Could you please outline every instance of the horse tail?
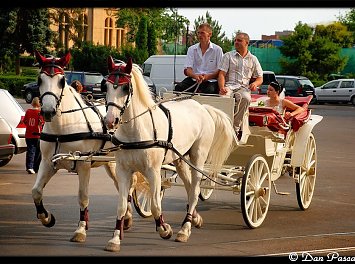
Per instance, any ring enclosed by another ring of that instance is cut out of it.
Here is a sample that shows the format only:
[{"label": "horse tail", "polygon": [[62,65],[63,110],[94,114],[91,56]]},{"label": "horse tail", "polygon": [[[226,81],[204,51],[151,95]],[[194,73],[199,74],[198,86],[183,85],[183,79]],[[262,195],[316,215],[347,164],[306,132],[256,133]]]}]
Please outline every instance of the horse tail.
[{"label": "horse tail", "polygon": [[229,116],[224,112],[210,105],[204,104],[204,106],[211,116],[214,121],[215,125],[215,132],[212,144],[210,149],[208,155],[206,162],[210,164],[212,173],[215,174],[220,171],[221,167],[229,156],[231,152],[235,147],[236,137],[232,122]]}]

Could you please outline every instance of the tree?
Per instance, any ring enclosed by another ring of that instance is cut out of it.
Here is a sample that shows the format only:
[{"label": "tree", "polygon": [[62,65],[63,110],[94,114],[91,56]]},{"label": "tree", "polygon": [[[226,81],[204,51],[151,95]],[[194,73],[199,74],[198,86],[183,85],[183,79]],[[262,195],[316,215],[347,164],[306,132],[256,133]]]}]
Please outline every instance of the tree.
[{"label": "tree", "polygon": [[148,30],[147,26],[148,20],[147,22],[147,17],[143,15],[140,20],[138,31],[136,37],[136,46],[138,50],[138,54],[140,55],[140,60],[146,60],[144,59],[148,58]]},{"label": "tree", "polygon": [[13,8],[11,9],[0,9],[0,33],[2,37],[0,43],[0,53],[2,58],[6,55],[14,58],[16,67],[16,75],[19,75],[21,71],[20,66],[20,55],[25,52],[32,53],[36,49],[47,52],[47,47],[51,45],[52,33],[49,28],[49,15],[47,9]]},{"label": "tree", "polygon": [[352,34],[353,39],[352,44],[354,44],[355,38],[355,8],[352,8],[350,11],[343,16],[339,16],[338,18],[341,23],[347,27],[347,30],[351,32]]},{"label": "tree", "polygon": [[64,31],[66,35],[67,33],[67,38],[65,42],[63,47],[62,41],[58,38],[62,38],[62,36],[59,36],[58,33],[54,34],[54,38],[55,46],[57,50],[61,50],[64,52],[69,49],[68,45],[71,40],[74,47],[80,47],[83,41],[85,41],[85,36],[87,28],[85,27],[84,14],[85,8],[52,8],[49,13],[51,22],[59,27],[59,33]]},{"label": "tree", "polygon": [[157,43],[158,45],[157,38],[157,34],[153,23],[151,22],[147,22],[151,25],[148,26],[148,40],[147,44],[148,48],[148,54],[149,56],[153,55],[157,53]]},{"label": "tree", "polygon": [[336,22],[326,26],[324,25],[318,25],[315,27],[315,31],[314,35],[317,36],[329,38],[332,42],[337,44],[341,47],[345,48],[350,47],[352,47],[353,39],[353,33],[347,30],[347,26],[339,22]]},{"label": "tree", "polygon": [[292,35],[281,39],[284,41],[284,45],[279,48],[283,57],[279,60],[284,73],[294,75],[302,75],[312,79],[325,79],[329,73],[342,71],[341,70],[345,67],[347,58],[341,58],[340,55],[341,46],[334,36],[333,27],[329,27],[328,29],[321,27],[316,28],[315,30],[307,25],[299,22],[296,26]]},{"label": "tree", "polygon": [[189,22],[185,17],[178,15],[177,9],[171,8],[123,8],[118,11],[117,16],[117,27],[126,27],[129,29],[127,33],[127,42],[134,42],[136,38],[135,37],[138,32],[140,18],[144,15],[147,19],[148,29],[148,43],[149,55],[156,54],[156,47],[159,40],[167,42],[176,41],[177,37],[181,36],[182,34],[186,34],[186,26]]},{"label": "tree", "polygon": [[[225,32],[222,32],[222,26],[219,25],[218,21],[213,20],[212,17],[208,11],[206,13],[206,17],[202,16],[199,16],[194,22],[194,31],[197,32],[198,26],[203,23],[207,23],[211,25],[212,29],[212,33],[211,42],[212,42],[222,47],[223,52],[227,52],[231,50],[232,42],[229,38],[225,36]],[[198,41],[196,33],[193,37],[194,41],[196,44]]]}]

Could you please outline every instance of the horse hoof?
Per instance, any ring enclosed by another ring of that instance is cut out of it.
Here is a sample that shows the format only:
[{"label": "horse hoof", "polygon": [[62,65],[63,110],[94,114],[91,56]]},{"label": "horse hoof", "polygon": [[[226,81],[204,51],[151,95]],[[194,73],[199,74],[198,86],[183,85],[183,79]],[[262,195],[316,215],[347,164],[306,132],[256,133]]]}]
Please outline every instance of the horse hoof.
[{"label": "horse hoof", "polygon": [[75,233],[73,237],[70,240],[70,242],[78,242],[82,243],[85,242],[86,238],[86,235],[85,235],[81,233]]},{"label": "horse hoof", "polygon": [[184,234],[179,232],[176,237],[175,240],[175,242],[182,242],[186,243],[188,239],[188,236]]},{"label": "horse hoof", "polygon": [[105,251],[115,252],[119,252],[120,250],[120,244],[116,244],[109,242],[108,243],[105,248]]},{"label": "horse hoof", "polygon": [[49,228],[54,226],[56,222],[55,218],[53,214],[50,214],[48,218],[43,218],[45,217],[44,214],[41,214],[37,216],[41,221],[42,225]]},{"label": "horse hoof", "polygon": [[165,223],[164,223],[162,227],[160,227],[159,232],[160,237],[164,239],[170,239],[172,237],[173,233],[173,231],[170,225]]},{"label": "horse hoof", "polygon": [[131,218],[125,219],[124,218],[124,223],[123,230],[127,230],[131,228],[133,224],[133,220],[132,217]]},{"label": "horse hoof", "polygon": [[192,223],[197,229],[198,227],[198,229],[202,227],[203,223],[203,219],[198,213],[196,217],[192,219]]}]

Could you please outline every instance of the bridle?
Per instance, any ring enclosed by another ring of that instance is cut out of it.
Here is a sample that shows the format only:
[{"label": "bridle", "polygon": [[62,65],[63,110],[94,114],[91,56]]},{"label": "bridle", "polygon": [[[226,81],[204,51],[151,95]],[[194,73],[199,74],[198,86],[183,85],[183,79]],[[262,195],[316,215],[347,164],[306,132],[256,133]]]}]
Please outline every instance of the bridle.
[{"label": "bridle", "polygon": [[[107,111],[109,106],[117,107],[120,111],[119,117],[116,120],[116,124],[121,123],[122,116],[127,108],[129,107],[133,94],[133,89],[131,81],[131,75],[123,72],[119,70],[115,70],[108,75],[107,82],[113,83],[113,87],[115,90],[119,87],[122,87],[122,89],[125,89],[125,86],[128,86],[128,93],[125,101],[123,105],[124,106],[117,105],[116,103],[112,102],[106,102],[106,113]],[[120,83],[120,77],[124,77],[125,81]],[[114,77],[112,78],[109,77]]]},{"label": "bridle", "polygon": [[[59,97],[54,93],[50,91],[47,91],[40,95],[40,102],[42,107],[42,101],[44,96],[49,95],[54,96],[56,101],[56,106],[55,111],[56,113],[61,102],[65,85],[64,69],[55,63],[55,62],[54,58],[50,63],[47,63],[42,66],[40,73],[41,74],[43,73],[52,78],[56,75],[60,74],[64,75],[60,81],[61,93]],[[38,86],[40,86],[41,82],[40,76],[38,79]]]}]

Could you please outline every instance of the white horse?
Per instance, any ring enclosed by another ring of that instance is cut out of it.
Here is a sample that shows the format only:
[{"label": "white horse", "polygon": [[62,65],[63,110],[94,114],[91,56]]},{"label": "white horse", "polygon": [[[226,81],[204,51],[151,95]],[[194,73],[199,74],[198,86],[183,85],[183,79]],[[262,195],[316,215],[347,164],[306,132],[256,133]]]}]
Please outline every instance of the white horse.
[{"label": "white horse", "polygon": [[161,206],[161,165],[173,163],[184,184],[188,198],[187,213],[180,230],[177,234],[175,241],[182,242],[187,242],[191,233],[191,226],[201,227],[203,220],[196,210],[204,165],[207,161],[210,166],[210,175],[215,175],[219,170],[235,145],[235,133],[230,118],[223,112],[209,105],[202,105],[193,99],[179,100],[173,100],[162,103],[155,103],[139,69],[130,59],[127,64],[116,65],[110,56],[108,62],[109,75],[106,85],[107,92],[106,99],[108,111],[105,118],[108,128],[116,128],[112,143],[119,149],[115,152],[116,172],[120,171],[118,203],[116,225],[112,238],[107,243],[105,250],[110,251],[119,251],[123,233],[122,227],[127,206],[127,197],[134,172],[139,171],[144,175],[149,183],[152,200],[151,205],[151,211],[155,219],[156,229],[162,238],[168,239],[174,234],[170,225],[164,221]]},{"label": "white horse", "polygon": [[[36,50],[35,54],[38,62],[41,67],[41,71],[38,79],[41,103],[41,112],[46,122],[41,135],[40,146],[42,158],[36,180],[32,190],[32,195],[37,211],[37,217],[45,227],[52,227],[55,223],[55,219],[53,215],[43,207],[43,190],[53,175],[55,175],[59,169],[65,169],[78,174],[79,182],[78,200],[80,207],[80,219],[78,227],[70,241],[75,242],[84,242],[86,238],[86,231],[88,227],[89,216],[88,211],[89,201],[88,188],[90,176],[90,169],[99,166],[104,166],[107,173],[112,179],[118,191],[118,180],[116,176],[115,163],[111,162],[91,162],[60,160],[52,162],[53,155],[60,153],[66,153],[78,151],[82,153],[86,153],[99,150],[106,146],[112,146],[104,121],[104,117],[106,110],[104,105],[98,106],[92,105],[88,106],[84,101],[79,93],[72,87],[67,84],[65,78],[63,69],[70,62],[70,52],[61,58],[46,58]],[[125,229],[128,229],[132,224],[132,217],[130,203],[125,218]]]}]

